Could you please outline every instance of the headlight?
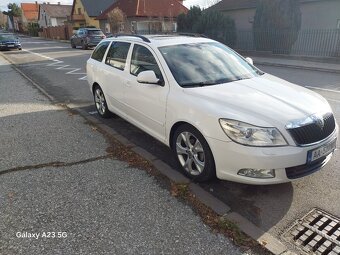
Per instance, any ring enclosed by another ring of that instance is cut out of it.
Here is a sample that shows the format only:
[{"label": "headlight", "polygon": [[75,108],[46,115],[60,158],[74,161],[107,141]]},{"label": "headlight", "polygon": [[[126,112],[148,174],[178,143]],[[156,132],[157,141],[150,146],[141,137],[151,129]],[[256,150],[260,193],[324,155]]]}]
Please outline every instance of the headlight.
[{"label": "headlight", "polygon": [[233,120],[224,119],[220,119],[219,121],[222,128],[229,138],[235,142],[245,145],[252,146],[282,146],[287,145],[286,141],[278,129],[273,127],[268,128],[266,127],[261,127],[255,126],[245,123]]}]

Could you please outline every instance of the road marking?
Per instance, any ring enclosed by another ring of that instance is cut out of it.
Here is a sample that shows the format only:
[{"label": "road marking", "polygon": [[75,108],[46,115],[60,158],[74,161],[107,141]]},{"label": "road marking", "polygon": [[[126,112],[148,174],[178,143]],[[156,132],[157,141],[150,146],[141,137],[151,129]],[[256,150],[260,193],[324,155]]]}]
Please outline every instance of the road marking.
[{"label": "road marking", "polygon": [[80,80],[87,80],[87,76],[84,76],[84,77],[77,79]]},{"label": "road marking", "polygon": [[310,86],[303,86],[309,89],[314,89],[318,90],[331,92],[340,93],[340,91],[339,90],[335,90],[323,88]]},{"label": "road marking", "polygon": [[76,68],[72,71],[70,71],[65,74],[84,74],[82,73],[75,73],[78,71],[82,69],[80,68]]},{"label": "road marking", "polygon": [[53,58],[43,55],[39,53],[34,52],[26,49],[22,49],[22,51],[25,51],[30,53],[41,57],[44,58],[51,60],[55,60]]},{"label": "road marking", "polygon": [[[38,56],[49,60],[52,61],[54,61],[46,66],[58,67],[54,69],[58,70],[72,70],[67,72],[64,74],[75,75],[87,75],[85,74],[87,73],[77,72],[81,70],[81,68],[74,68],[69,66],[71,65],[65,65],[64,61],[63,61],[49,57],[39,53],[34,52],[30,50],[23,49],[23,51],[25,51]],[[87,80],[87,76],[83,76],[83,77],[77,79],[80,80]]]}]

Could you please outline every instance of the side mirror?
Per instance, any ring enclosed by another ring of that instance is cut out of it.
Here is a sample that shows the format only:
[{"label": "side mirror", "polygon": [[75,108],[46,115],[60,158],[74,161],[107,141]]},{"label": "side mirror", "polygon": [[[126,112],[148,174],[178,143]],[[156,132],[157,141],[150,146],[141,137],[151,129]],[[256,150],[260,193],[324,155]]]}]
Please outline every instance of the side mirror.
[{"label": "side mirror", "polygon": [[151,70],[147,71],[144,71],[138,74],[137,79],[137,80],[139,83],[150,84],[156,84],[158,85],[160,81],[156,76],[155,72]]},{"label": "side mirror", "polygon": [[253,59],[249,57],[246,57],[245,59],[249,64],[254,65],[253,63]]}]

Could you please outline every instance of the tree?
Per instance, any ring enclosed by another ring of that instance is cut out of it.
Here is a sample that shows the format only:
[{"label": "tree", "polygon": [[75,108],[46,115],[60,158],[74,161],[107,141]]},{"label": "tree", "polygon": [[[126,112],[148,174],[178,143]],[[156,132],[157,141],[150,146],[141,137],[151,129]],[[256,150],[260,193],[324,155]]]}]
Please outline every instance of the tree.
[{"label": "tree", "polygon": [[199,19],[195,24],[193,28],[193,32],[206,35],[210,38],[221,42],[231,47],[235,46],[236,38],[236,31],[235,24],[234,20],[218,11],[209,10],[204,12]]},{"label": "tree", "polygon": [[299,4],[299,0],[260,0],[257,5],[253,26],[255,46],[257,50],[270,50],[274,53],[289,53],[297,38],[301,25],[301,13]]},{"label": "tree", "polygon": [[191,7],[187,14],[188,15],[182,14],[177,17],[178,31],[183,32],[196,33],[203,34],[211,38],[226,44],[232,47],[236,41],[236,30],[234,20],[218,11],[210,10],[206,10],[202,11],[199,7]]},{"label": "tree", "polygon": [[10,20],[13,26],[14,24],[14,17],[20,17],[22,13],[21,9],[17,4],[13,3],[10,3],[7,5],[8,11],[5,11],[2,13],[8,16],[9,16]]},{"label": "tree", "polygon": [[195,23],[198,21],[202,14],[202,12],[201,8],[197,6],[192,6],[194,7],[191,7],[187,14],[182,14],[178,15],[177,20],[178,31],[181,32],[193,32],[193,28]]},{"label": "tree", "polygon": [[113,33],[117,33],[121,31],[121,30],[125,30],[126,16],[120,8],[117,7],[108,13],[108,21],[110,25],[111,31]]}]

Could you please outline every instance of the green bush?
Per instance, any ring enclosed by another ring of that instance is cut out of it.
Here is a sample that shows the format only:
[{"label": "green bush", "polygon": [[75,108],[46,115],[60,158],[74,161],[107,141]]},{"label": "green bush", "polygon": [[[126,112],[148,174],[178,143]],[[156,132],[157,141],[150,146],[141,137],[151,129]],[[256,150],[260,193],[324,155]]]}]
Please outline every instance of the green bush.
[{"label": "green bush", "polygon": [[299,0],[260,0],[257,5],[254,21],[253,28],[255,45],[257,50],[268,50],[274,53],[289,54],[293,45],[297,39],[301,24],[301,13],[299,4]]},{"label": "green bush", "polygon": [[178,32],[182,32],[197,33],[202,34],[210,38],[221,42],[231,47],[235,46],[236,38],[236,33],[235,22],[229,17],[222,14],[221,12],[208,10],[203,12],[199,7],[191,7],[187,15],[182,14],[177,17]]},{"label": "green bush", "polygon": [[218,11],[206,11],[194,25],[193,32],[203,34],[210,38],[218,41],[232,47],[235,45],[236,39],[236,33],[235,24],[234,20]]},{"label": "green bush", "polygon": [[28,23],[27,27],[28,33],[31,36],[38,37],[38,33],[40,29],[39,26],[39,24],[37,23]]}]

